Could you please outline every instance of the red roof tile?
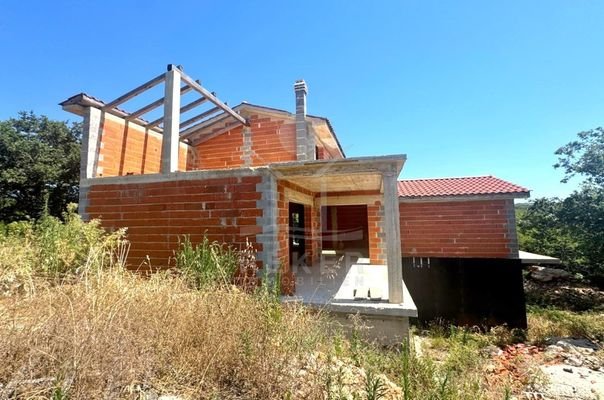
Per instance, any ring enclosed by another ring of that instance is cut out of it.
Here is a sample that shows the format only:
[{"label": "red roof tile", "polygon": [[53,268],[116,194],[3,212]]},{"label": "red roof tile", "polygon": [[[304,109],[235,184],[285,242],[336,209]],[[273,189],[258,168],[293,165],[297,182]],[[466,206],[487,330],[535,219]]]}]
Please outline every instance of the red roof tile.
[{"label": "red roof tile", "polygon": [[445,178],[425,179],[402,180],[398,182],[398,192],[400,197],[410,198],[423,197],[458,196],[487,195],[494,194],[516,194],[520,197],[526,197],[530,191],[525,188],[492,176],[481,176],[479,177]]}]

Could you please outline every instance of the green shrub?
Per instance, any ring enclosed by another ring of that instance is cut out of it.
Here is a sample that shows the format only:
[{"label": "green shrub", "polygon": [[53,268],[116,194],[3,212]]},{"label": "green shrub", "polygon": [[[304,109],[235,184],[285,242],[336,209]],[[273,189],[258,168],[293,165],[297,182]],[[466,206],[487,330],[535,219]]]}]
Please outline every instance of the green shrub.
[{"label": "green shrub", "polygon": [[189,237],[185,236],[181,242],[179,251],[176,254],[176,267],[183,275],[189,284],[198,289],[207,288],[213,286],[224,286],[231,283],[239,265],[238,258],[238,252],[230,246],[216,242],[210,242],[206,236],[201,243],[195,245],[191,242]]},{"label": "green shrub", "polygon": [[31,286],[31,280],[35,277],[41,277],[55,282],[72,276],[98,270],[106,266],[124,265],[128,250],[128,243],[124,240],[125,230],[108,233],[100,225],[100,221],[84,222],[75,212],[75,205],[71,205],[63,216],[63,221],[51,216],[45,216],[36,221],[20,221],[0,226],[0,292],[15,286]]}]

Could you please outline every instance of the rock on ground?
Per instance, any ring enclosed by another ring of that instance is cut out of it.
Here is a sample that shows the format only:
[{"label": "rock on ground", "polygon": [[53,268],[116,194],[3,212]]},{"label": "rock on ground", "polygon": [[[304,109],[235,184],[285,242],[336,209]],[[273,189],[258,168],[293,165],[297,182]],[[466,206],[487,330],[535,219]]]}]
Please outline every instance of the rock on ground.
[{"label": "rock on ground", "polygon": [[561,400],[571,399],[582,400],[594,400],[604,398],[604,372],[594,370],[584,367],[572,367],[562,364],[541,366],[541,370],[548,379],[549,382],[541,387],[540,391],[546,399]]}]

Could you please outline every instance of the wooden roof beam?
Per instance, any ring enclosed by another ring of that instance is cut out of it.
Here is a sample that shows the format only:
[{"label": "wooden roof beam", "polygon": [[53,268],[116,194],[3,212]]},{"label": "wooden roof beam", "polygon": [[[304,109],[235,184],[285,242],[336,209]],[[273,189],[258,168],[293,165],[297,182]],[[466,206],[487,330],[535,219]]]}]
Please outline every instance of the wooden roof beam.
[{"label": "wooden roof beam", "polygon": [[141,93],[157,85],[165,80],[165,73],[162,74],[139,86],[105,105],[103,108],[104,111],[107,111],[131,99]]},{"label": "wooden roof beam", "polygon": [[230,115],[244,125],[249,126],[248,121],[216,97],[210,92],[194,81],[187,75],[183,72],[181,77],[183,81],[194,88],[198,92],[218,107],[225,112]]}]

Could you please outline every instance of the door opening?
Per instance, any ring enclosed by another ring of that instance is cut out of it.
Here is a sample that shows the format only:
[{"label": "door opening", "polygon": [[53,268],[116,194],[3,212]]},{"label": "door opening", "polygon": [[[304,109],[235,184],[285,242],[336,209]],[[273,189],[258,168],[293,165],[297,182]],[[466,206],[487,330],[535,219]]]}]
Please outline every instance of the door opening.
[{"label": "door opening", "polygon": [[289,262],[291,267],[305,265],[306,261],[305,225],[304,205],[296,203],[289,203]]}]

